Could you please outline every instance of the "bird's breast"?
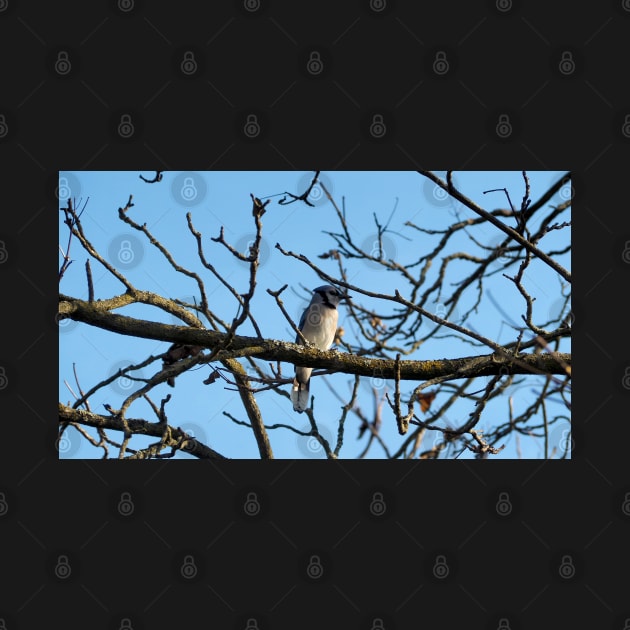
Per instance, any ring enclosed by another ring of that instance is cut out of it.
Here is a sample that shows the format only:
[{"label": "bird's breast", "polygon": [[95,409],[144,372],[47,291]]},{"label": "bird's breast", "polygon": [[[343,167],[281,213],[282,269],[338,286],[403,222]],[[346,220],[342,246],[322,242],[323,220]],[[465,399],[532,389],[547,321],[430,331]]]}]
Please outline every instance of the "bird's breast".
[{"label": "bird's breast", "polygon": [[338,313],[336,309],[325,309],[318,311],[309,313],[304,324],[302,331],[306,339],[320,349],[324,350],[328,349],[332,345],[337,327],[338,317]]}]

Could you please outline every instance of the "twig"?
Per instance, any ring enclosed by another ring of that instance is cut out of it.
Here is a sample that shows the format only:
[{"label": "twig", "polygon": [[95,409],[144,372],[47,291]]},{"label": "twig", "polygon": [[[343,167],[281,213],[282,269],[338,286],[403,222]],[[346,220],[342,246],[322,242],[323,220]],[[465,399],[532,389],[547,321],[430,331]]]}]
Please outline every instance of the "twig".
[{"label": "twig", "polygon": [[86,272],[88,288],[88,302],[94,302],[94,291],[92,275],[89,258],[88,260],[87,258],[85,268],[86,266]]}]

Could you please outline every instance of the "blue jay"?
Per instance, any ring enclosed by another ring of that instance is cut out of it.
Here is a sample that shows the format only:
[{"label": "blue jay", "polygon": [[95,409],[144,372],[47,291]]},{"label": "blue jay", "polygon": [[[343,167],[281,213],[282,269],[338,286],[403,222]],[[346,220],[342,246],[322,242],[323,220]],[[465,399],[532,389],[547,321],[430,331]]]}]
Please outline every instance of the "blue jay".
[{"label": "blue jay", "polygon": [[[337,328],[338,316],[337,306],[341,300],[350,299],[350,296],[342,294],[338,289],[330,285],[325,285],[315,289],[310,303],[303,313],[298,326],[305,339],[321,350],[328,350],[334,341]],[[309,396],[309,384],[312,368],[295,366],[295,375],[292,388],[291,397],[294,410],[301,413],[307,408]],[[296,338],[296,343],[300,344],[304,343],[299,334]]]}]

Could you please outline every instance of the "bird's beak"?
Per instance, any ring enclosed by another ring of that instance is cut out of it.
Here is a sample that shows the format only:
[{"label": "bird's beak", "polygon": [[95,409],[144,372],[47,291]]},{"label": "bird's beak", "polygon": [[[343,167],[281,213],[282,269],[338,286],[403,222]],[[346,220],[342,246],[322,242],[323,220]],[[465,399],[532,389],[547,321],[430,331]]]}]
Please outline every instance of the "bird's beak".
[{"label": "bird's beak", "polygon": [[346,300],[350,300],[352,299],[350,295],[346,294],[345,295],[341,295],[339,299]]}]

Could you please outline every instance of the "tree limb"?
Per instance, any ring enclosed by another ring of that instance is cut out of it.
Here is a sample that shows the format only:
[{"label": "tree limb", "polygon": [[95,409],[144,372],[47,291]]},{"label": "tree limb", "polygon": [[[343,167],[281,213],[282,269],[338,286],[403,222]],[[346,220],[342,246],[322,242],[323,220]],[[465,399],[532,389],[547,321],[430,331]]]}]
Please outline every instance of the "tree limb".
[{"label": "tree limb", "polygon": [[[58,406],[59,422],[72,422],[101,429],[111,429],[124,432],[126,428],[122,419],[115,414],[105,416],[78,409],[74,409],[59,402]],[[180,429],[172,428],[170,437],[164,441],[166,446],[180,446],[189,454],[202,459],[229,459],[193,438]],[[127,428],[131,434],[151,436],[162,438],[164,433],[164,425],[159,422],[152,423],[142,419],[126,419]]]},{"label": "tree limb", "polygon": [[[234,336],[228,346],[218,352],[213,359],[222,361],[248,356],[266,360],[279,361],[371,377],[376,373],[382,374],[384,378],[397,378],[396,361],[387,359],[373,359],[335,351],[321,351],[316,348],[282,341],[243,336]],[[571,355],[564,353],[520,354],[516,362],[494,354],[454,359],[439,359],[423,361],[408,360],[400,362],[400,380],[426,380],[451,373],[453,378],[502,374],[566,374],[566,367],[571,365]],[[124,335],[200,346],[211,349],[225,343],[228,334],[209,330],[171,325],[137,319],[111,313],[98,302],[90,303],[76,298],[60,297],[59,319],[68,318]]]}]

